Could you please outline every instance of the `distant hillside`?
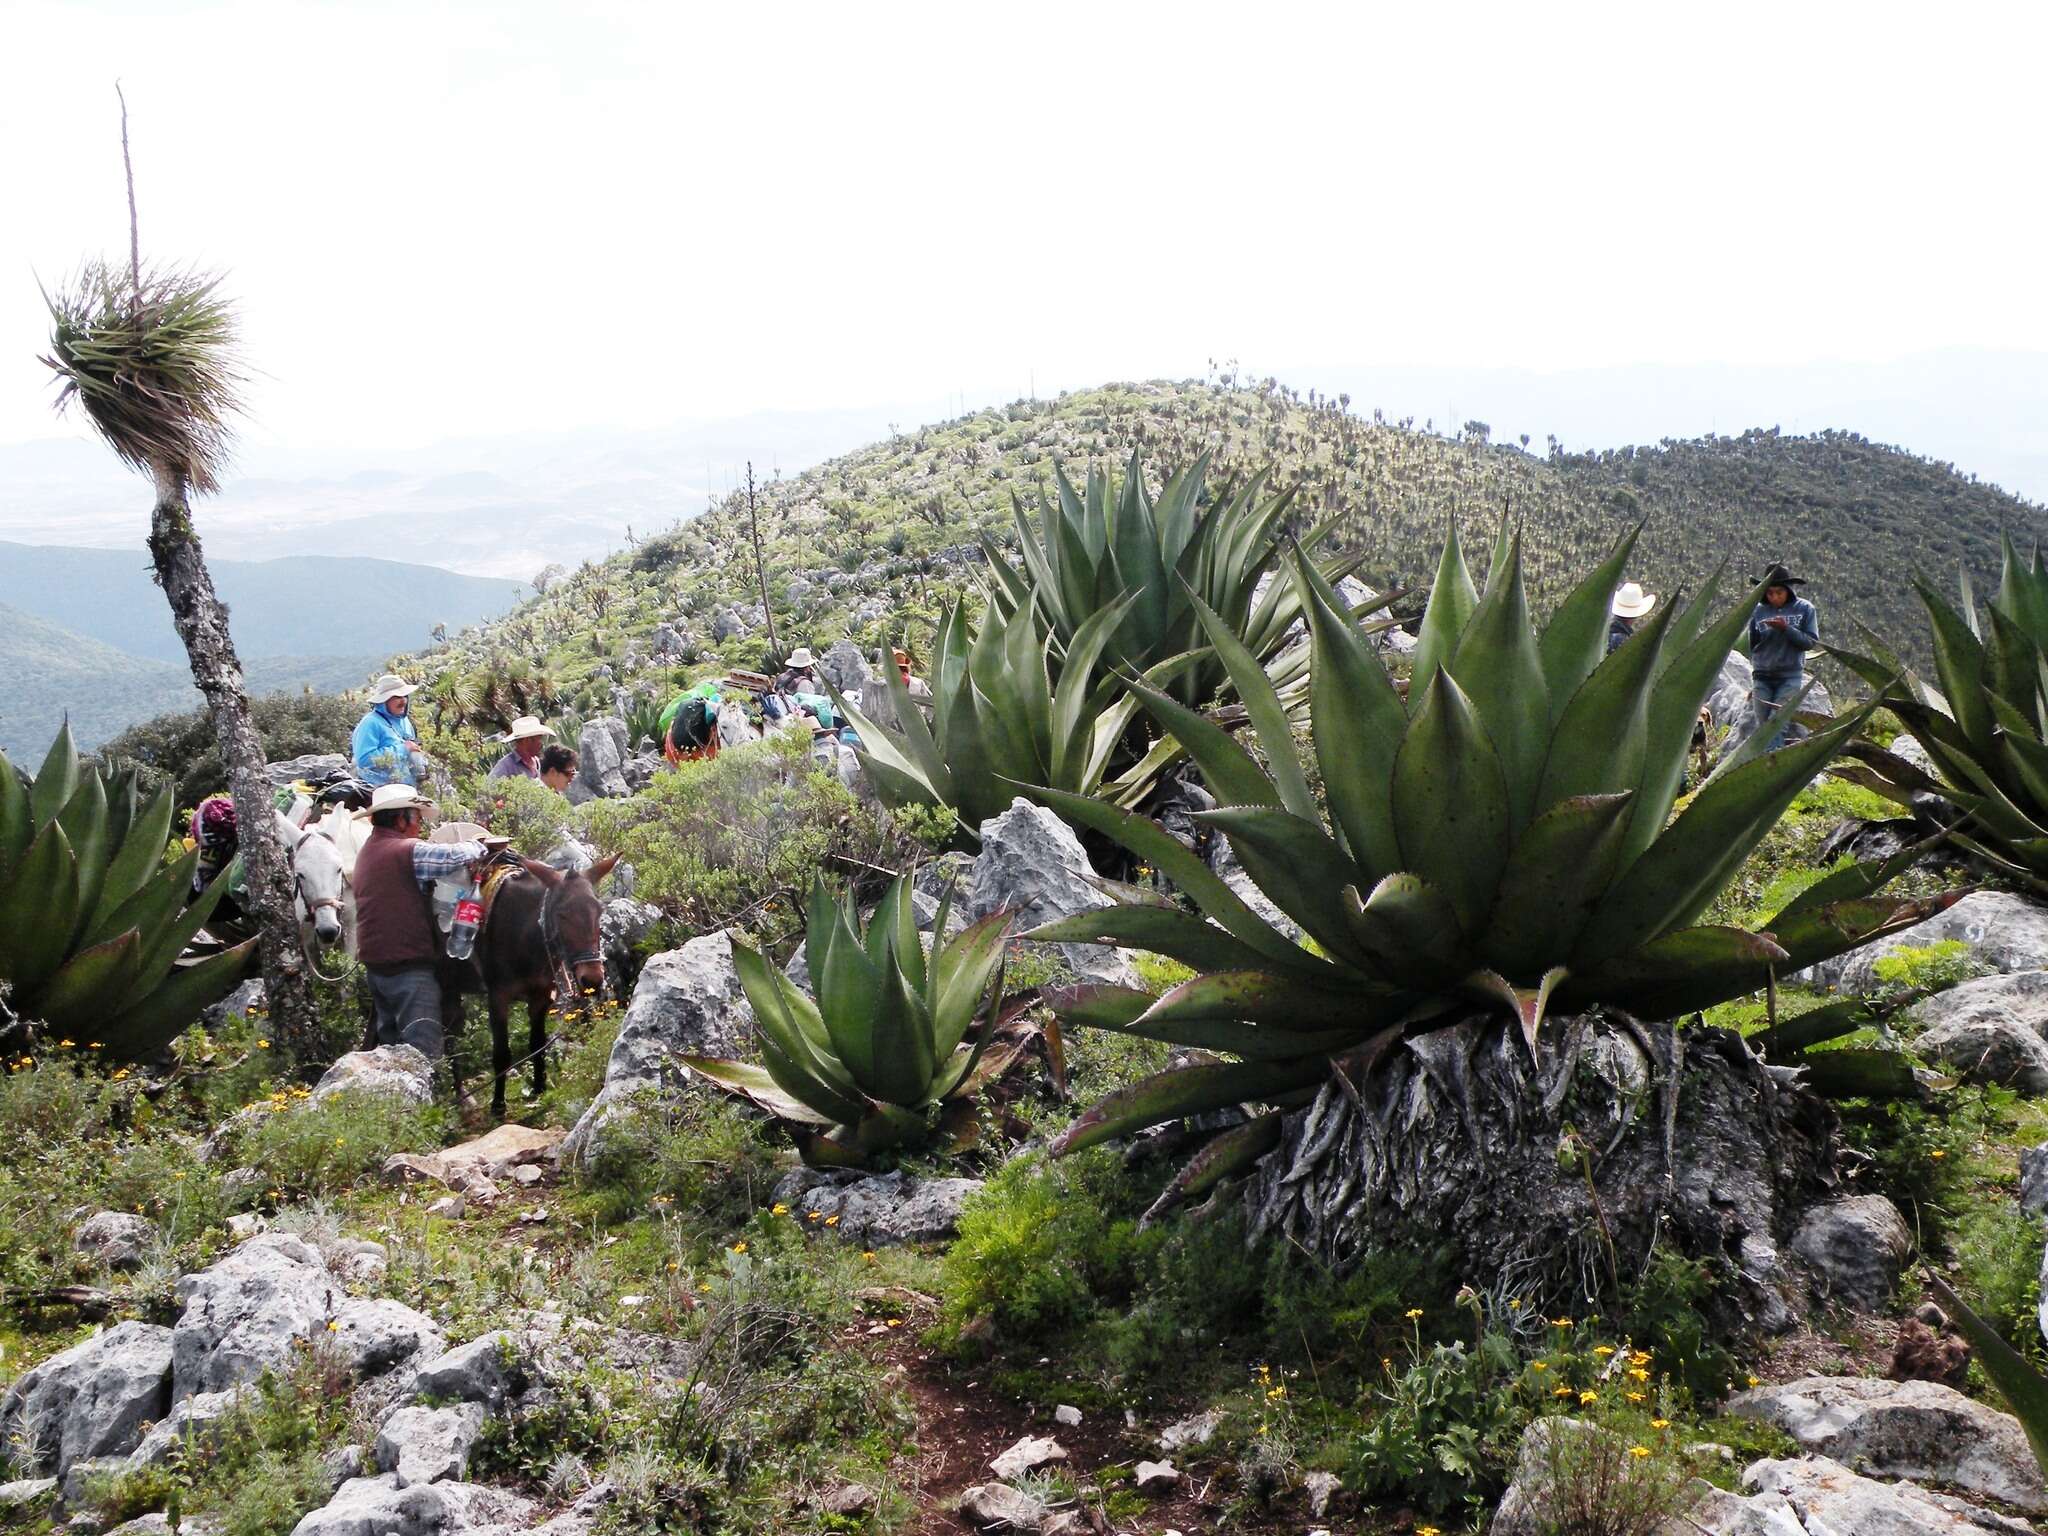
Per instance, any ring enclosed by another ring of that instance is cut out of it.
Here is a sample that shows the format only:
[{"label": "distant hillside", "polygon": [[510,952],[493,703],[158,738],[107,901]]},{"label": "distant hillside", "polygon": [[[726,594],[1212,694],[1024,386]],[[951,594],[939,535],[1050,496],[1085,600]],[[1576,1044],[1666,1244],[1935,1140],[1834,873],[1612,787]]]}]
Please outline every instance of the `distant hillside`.
[{"label": "distant hillside", "polygon": [[[1926,624],[1910,582],[1922,576],[1947,590],[1965,564],[1983,589],[1995,580],[2001,528],[2025,543],[2048,533],[2048,512],[1935,462],[1844,433],[1795,437],[1768,430],[1590,454],[1543,453],[1492,442],[1479,422],[1453,437],[1353,413],[1350,401],[1303,397],[1270,382],[1253,388],[1201,383],[1121,385],[983,412],[896,436],[761,489],[761,520],[780,648],[825,644],[845,633],[871,647],[896,634],[926,644],[941,600],[971,577],[981,531],[1010,538],[1012,493],[1029,502],[1059,461],[1079,480],[1090,462],[1120,461],[1136,446],[1154,467],[1209,450],[1221,475],[1271,465],[1282,483],[1300,484],[1303,520],[1336,514],[1340,544],[1367,554],[1367,572],[1382,582],[1427,580],[1452,514],[1479,559],[1504,513],[1523,529],[1536,604],[1546,607],[1628,526],[1646,525],[1631,575],[1665,594],[1697,583],[1725,559],[1740,579],[1780,556],[1811,578],[1827,635],[1853,641],[1859,620],[1924,661]],[[758,665],[769,651],[762,627],[742,497],[570,578],[566,583],[425,660],[430,671],[544,658],[575,704],[607,706],[617,684],[657,691],[706,661]],[[694,647],[656,667],[647,639],[662,622],[684,632]],[[717,611],[736,607],[742,633],[716,640]]]},{"label": "distant hillside", "polygon": [[[518,582],[461,575],[438,568],[363,557],[304,555],[257,562],[210,560],[216,588],[229,607],[237,647],[245,658],[383,655],[428,644],[437,623],[452,631],[508,611],[527,590]],[[143,659],[183,665],[185,656],[140,540],[132,551],[0,542],[0,602]],[[374,547],[374,531],[365,529],[356,542]]]},{"label": "distant hillside", "polygon": [[[33,766],[67,716],[80,746],[89,750],[132,724],[169,712],[192,709],[201,702],[186,666],[138,658],[5,604],[0,608],[0,750]],[[363,686],[383,660],[382,654],[347,657],[276,657],[247,664],[250,693],[338,692]]]}]

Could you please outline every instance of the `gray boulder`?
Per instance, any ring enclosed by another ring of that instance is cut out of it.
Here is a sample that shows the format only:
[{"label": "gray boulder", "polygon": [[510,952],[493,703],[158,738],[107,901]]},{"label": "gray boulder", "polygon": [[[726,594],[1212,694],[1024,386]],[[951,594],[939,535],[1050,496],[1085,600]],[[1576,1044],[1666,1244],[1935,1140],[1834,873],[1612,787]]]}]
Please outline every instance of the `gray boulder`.
[{"label": "gray boulder", "polygon": [[266,991],[261,977],[253,977],[240,984],[225,998],[202,1011],[201,1022],[210,1031],[219,1030],[230,1016],[248,1018],[254,1010],[263,1008],[266,1003]]},{"label": "gray boulder", "polygon": [[482,1433],[488,1416],[484,1407],[476,1402],[461,1402],[441,1407],[403,1406],[391,1413],[380,1427],[373,1451],[378,1471],[392,1475],[399,1489],[438,1482],[462,1482],[466,1475],[470,1455]]},{"label": "gray boulder", "polygon": [[2037,1514],[2048,1510],[2048,1491],[2019,1422],[1946,1386],[1922,1380],[1900,1382],[1864,1377],[1810,1377],[1779,1385],[1762,1387],[1734,1396],[1726,1407],[1730,1414],[1776,1425],[1807,1451],[1877,1476],[1938,1482]]},{"label": "gray boulder", "polygon": [[159,1465],[170,1459],[173,1453],[187,1443],[203,1449],[217,1443],[233,1418],[242,1391],[234,1390],[194,1394],[175,1403],[167,1415],[154,1423],[128,1459],[128,1467],[136,1469]]},{"label": "gray boulder", "polygon": [[1945,911],[1889,937],[1799,972],[1793,979],[1856,994],[1870,994],[1879,988],[1874,968],[1876,960],[1906,947],[1926,947],[1950,938],[1970,945],[1977,963],[1991,972],[2010,973],[2048,968],[2048,909],[2007,892],[1979,891],[1966,896]]},{"label": "gray boulder", "polygon": [[32,1515],[54,1501],[59,1485],[55,1477],[17,1479],[0,1484],[0,1528],[10,1528],[17,1523],[26,1523]]},{"label": "gray boulder", "polygon": [[319,1103],[341,1093],[392,1095],[422,1106],[432,1105],[434,1097],[434,1063],[416,1048],[406,1045],[392,1045],[344,1054],[333,1062],[313,1089],[312,1102]]},{"label": "gray boulder", "polygon": [[429,1359],[418,1365],[410,1384],[410,1395],[429,1400],[476,1403],[492,1408],[500,1407],[516,1390],[523,1377],[523,1344],[519,1335],[510,1330],[497,1330]]},{"label": "gray boulder", "polygon": [[1612,1434],[1586,1421],[1559,1414],[1537,1419],[1525,1429],[1519,1442],[1515,1471],[1488,1528],[1489,1536],[1539,1536],[1543,1528],[1540,1517],[1545,1505],[1559,1445]]},{"label": "gray boulder", "polygon": [[955,1507],[958,1514],[974,1530],[989,1533],[1037,1534],[1043,1530],[1052,1513],[1048,1505],[1037,1498],[1005,1483],[997,1482],[969,1487],[959,1497]]},{"label": "gray boulder", "polygon": [[1944,1063],[1967,1081],[2005,1086],[2032,1097],[2048,1096],[2048,971],[2032,970],[1974,978],[1921,1002],[1913,1010],[1914,1021],[1925,1030],[1914,1040],[1917,1050]]},{"label": "gray boulder", "polygon": [[574,783],[583,787],[585,798],[623,798],[631,792],[623,773],[623,763],[630,749],[625,722],[615,717],[598,717],[584,726],[578,741],[578,776]]},{"label": "gray boulder", "polygon": [[1746,1468],[1741,1483],[1753,1496],[1741,1501],[1722,1495],[1708,1504],[1708,1511],[1719,1511],[1723,1523],[1702,1525],[1711,1536],[1988,1536],[2038,1536],[2032,1525],[1905,1482],[1893,1484],[1864,1476],[1825,1456],[1812,1456],[1796,1459],[1759,1461]]},{"label": "gray boulder", "polygon": [[282,788],[299,781],[315,781],[331,773],[350,768],[350,760],[344,753],[310,754],[266,764],[264,777],[273,789]]},{"label": "gray boulder", "polygon": [[840,638],[818,660],[818,675],[843,693],[863,692],[873,677],[862,652],[850,639]]},{"label": "gray boulder", "polygon": [[349,1298],[340,1301],[330,1322],[329,1338],[358,1377],[377,1377],[411,1360],[436,1356],[445,1348],[445,1337],[431,1319],[397,1301],[386,1298]]},{"label": "gray boulder", "polygon": [[746,628],[736,613],[729,608],[716,613],[711,623],[711,632],[715,641],[722,642],[746,634]]},{"label": "gray boulder", "polygon": [[[1736,740],[1747,730],[1753,681],[1753,670],[1749,658],[1740,652],[1731,652],[1725,660],[1707,697],[1706,705],[1715,726],[1732,729]],[[1825,682],[1808,672],[1810,689],[1800,707],[1802,713],[1833,714],[1833,704]]]},{"label": "gray boulder", "polygon": [[141,1216],[128,1212],[102,1211],[92,1216],[80,1226],[73,1239],[74,1248],[110,1269],[131,1270],[140,1266],[158,1235],[155,1225]]},{"label": "gray boulder", "polygon": [[639,947],[660,921],[663,914],[657,906],[625,896],[618,896],[604,902],[600,920],[601,947],[605,960],[608,981],[614,996],[628,996],[638,978],[642,962]]},{"label": "gray boulder", "polygon": [[[981,853],[975,858],[964,901],[969,917],[976,920],[1003,909],[1013,913],[1013,932],[1022,933],[1051,921],[1112,906],[1114,901],[1092,882],[1092,869],[1074,832],[1054,813],[1019,797],[1007,811],[980,823]],[[1140,981],[1129,960],[1115,947],[1067,942],[1059,947],[1068,964],[1085,980],[1136,987]]]},{"label": "gray boulder", "polygon": [[689,1053],[741,1058],[752,1055],[752,1014],[739,982],[728,934],[721,932],[692,939],[684,947],[652,957],[642,970],[607,1063],[604,1083],[597,1098],[579,1119],[563,1146],[564,1166],[580,1165],[591,1156],[602,1125],[616,1114],[624,1101],[647,1092],[677,1094],[687,1082],[676,1058]]},{"label": "gray boulder", "polygon": [[2035,1147],[2022,1150],[2019,1155],[2019,1172],[2020,1176],[2019,1203],[2023,1210],[2036,1215],[2048,1214],[2048,1142]]},{"label": "gray boulder", "polygon": [[1912,1236],[1897,1208],[1885,1196],[1872,1194],[1836,1200],[1810,1208],[1802,1218],[1791,1243],[1792,1251],[1804,1261],[1814,1276],[1817,1295],[1867,1312],[1885,1309],[1913,1246]]},{"label": "gray boulder", "polygon": [[173,1352],[171,1329],[129,1320],[87,1339],[27,1371],[0,1399],[0,1443],[34,1469],[61,1477],[77,1463],[129,1453],[141,1440],[145,1425],[162,1418],[171,1406]]},{"label": "gray boulder", "polygon": [[157,1510],[138,1517],[113,1528],[104,1536],[212,1536],[222,1528],[217,1521],[205,1516],[182,1516],[178,1524],[174,1527],[168,1514]]},{"label": "gray boulder", "polygon": [[[918,1179],[900,1171],[864,1176],[853,1170],[824,1171],[806,1168],[791,1172],[775,1185],[773,1200],[791,1206],[802,1229],[827,1233],[864,1248],[943,1241],[954,1236],[963,1204],[983,1187],[982,1180],[967,1178]],[[828,1228],[824,1222],[836,1216],[836,1223]]]},{"label": "gray boulder", "polygon": [[439,1482],[402,1487],[393,1473],[374,1477],[358,1477],[343,1484],[326,1506],[305,1515],[293,1529],[292,1536],[463,1536],[500,1527],[521,1531],[531,1525],[536,1508],[529,1500],[500,1489],[457,1482]]}]

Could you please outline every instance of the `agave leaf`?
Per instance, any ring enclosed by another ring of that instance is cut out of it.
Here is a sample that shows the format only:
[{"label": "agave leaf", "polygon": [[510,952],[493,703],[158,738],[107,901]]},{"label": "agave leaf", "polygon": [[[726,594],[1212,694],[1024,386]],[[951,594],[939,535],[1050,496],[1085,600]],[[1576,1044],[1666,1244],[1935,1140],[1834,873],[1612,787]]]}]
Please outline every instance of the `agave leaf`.
[{"label": "agave leaf", "polygon": [[[1311,623],[1313,658],[1310,684],[1315,746],[1331,814],[1352,856],[1372,881],[1400,868],[1400,853],[1392,817],[1390,795],[1394,758],[1407,727],[1407,714],[1380,661],[1346,614],[1336,593],[1307,560],[1296,559],[1293,572]],[[1255,803],[1239,795],[1238,803]]]},{"label": "agave leaf", "polygon": [[0,752],[0,885],[4,885],[11,877],[14,868],[26,851],[34,835],[35,825],[30,806],[30,796],[18,772],[4,752]]},{"label": "agave leaf", "polygon": [[31,819],[38,830],[55,820],[77,791],[80,771],[74,740],[67,718],[48,751],[30,792]]},{"label": "agave leaf", "polygon": [[132,817],[117,851],[109,861],[89,933],[102,927],[111,915],[146,886],[152,874],[161,868],[173,810],[173,796],[167,788],[152,797],[139,816]]},{"label": "agave leaf", "polygon": [[864,1107],[857,1078],[843,1060],[818,1048],[817,1040],[827,1031],[812,1000],[749,946],[733,944],[734,964],[753,1012],[757,1037],[770,1074],[781,1089],[841,1123],[857,1118]]},{"label": "agave leaf", "polygon": [[1374,971],[1391,984],[1397,978],[1418,989],[1446,986],[1458,979],[1464,941],[1459,919],[1444,896],[1419,876],[1404,872],[1385,876],[1362,901],[1355,886],[1342,892],[1346,918],[1358,946],[1370,957]]},{"label": "agave leaf", "polygon": [[1517,987],[1498,973],[1490,970],[1476,971],[1466,978],[1462,988],[1467,994],[1483,1002],[1501,1005],[1517,1023],[1532,1058],[1536,1056],[1538,1035],[1553,991],[1566,979],[1568,972],[1562,967],[1554,967],[1543,975],[1534,987]]},{"label": "agave leaf", "polygon": [[1157,723],[1185,748],[1188,755],[1202,772],[1204,782],[1222,805],[1278,806],[1282,803],[1273,781],[1232,737],[1231,733],[1159,690],[1135,681],[1129,686]]},{"label": "agave leaf", "polygon": [[1474,933],[1490,909],[1511,842],[1508,790],[1500,761],[1468,698],[1448,674],[1439,670],[1396,755],[1392,783],[1393,818],[1404,869],[1418,874],[1448,900],[1464,933]]},{"label": "agave leaf", "polygon": [[1897,1050],[1840,1048],[1805,1052],[1799,1060],[1807,1087],[1831,1101],[1848,1098],[1907,1099],[1918,1097],[1921,1090],[1912,1070],[1911,1058]]},{"label": "agave leaf", "polygon": [[1551,712],[1544,672],[1522,580],[1520,539],[1505,540],[1499,564],[1446,669],[1472,702],[1478,718],[1497,751],[1506,781],[1511,822],[1518,830],[1530,821],[1550,735]]},{"label": "agave leaf", "polygon": [[1199,597],[1189,592],[1190,602],[1214,651],[1223,662],[1234,687],[1267,754],[1268,769],[1283,805],[1297,816],[1312,820],[1318,816],[1317,804],[1294,752],[1292,726],[1264,669],[1231,630]]},{"label": "agave leaf", "polygon": [[1676,609],[1666,606],[1627,642],[1605,659],[1565,705],[1551,737],[1536,803],[1539,812],[1567,798],[1639,789],[1645,775],[1649,703],[1656,679],[1664,636]]},{"label": "agave leaf", "polygon": [[66,937],[67,947],[78,944],[97,910],[112,850],[109,841],[109,813],[104,786],[97,772],[82,774],[80,785],[58,818],[68,837],[72,851],[77,884],[76,913],[72,931]]},{"label": "agave leaf", "polygon": [[1048,989],[1041,999],[1063,1023],[1114,1031],[1124,1030],[1146,1012],[1157,999],[1151,992],[1105,983],[1085,983]]},{"label": "agave leaf", "polygon": [[1141,1218],[1140,1227],[1155,1222],[1181,1204],[1250,1169],[1262,1157],[1279,1144],[1286,1112],[1272,1109],[1215,1136],[1183,1166]]},{"label": "agave leaf", "polygon": [[140,935],[132,930],[108,941],[73,953],[37,992],[23,999],[27,1012],[57,1030],[71,1031],[97,1025],[105,1010],[106,998],[123,996],[132,986],[139,971],[142,948]]},{"label": "agave leaf", "polygon": [[[104,1043],[109,1059],[142,1055],[167,1043],[197,1020],[203,1010],[224,998],[257,970],[257,941],[253,939],[178,970],[144,992],[121,1011],[98,1025],[95,1034]],[[146,957],[138,974],[146,979],[150,962]]]},{"label": "agave leaf", "polygon": [[1794,1016],[1780,1018],[1776,1024],[1749,1037],[1750,1044],[1773,1060],[1796,1061],[1807,1048],[1837,1039],[1863,1028],[1876,1026],[1933,993],[1935,988],[1917,988],[1884,1001],[1858,996],[1844,997]]},{"label": "agave leaf", "polygon": [[197,866],[197,850],[188,850],[174,865],[159,867],[158,872],[138,891],[89,928],[81,943],[87,945],[96,944],[130,929],[135,929],[146,938],[174,919],[183,907],[192,890],[191,881]]},{"label": "agave leaf", "polygon": [[140,1006],[147,992],[164,981],[199,931],[207,923],[227,889],[232,867],[223,870],[173,918],[154,930],[141,930],[145,948],[134,991],[122,1003],[127,1006]]},{"label": "agave leaf", "polygon": [[934,954],[931,1016],[935,1030],[933,1048],[935,1057],[945,1059],[964,1037],[998,967],[1003,964],[1011,916],[1007,911],[992,913],[937,947]]},{"label": "agave leaf", "polygon": [[1366,876],[1317,823],[1275,808],[1236,807],[1196,813],[1196,819],[1223,832],[1255,885],[1331,956],[1362,966],[1370,962],[1357,945],[1340,905],[1329,900],[1327,894],[1360,884]]},{"label": "agave leaf", "polygon": [[1448,520],[1446,540],[1412,657],[1410,702],[1428,693],[1435,671],[1454,653],[1457,643],[1479,600],[1459,544],[1454,516]]},{"label": "agave leaf", "polygon": [[1620,866],[1624,830],[1628,827],[1632,794],[1576,796],[1559,802],[1534,820],[1517,842],[1503,870],[1493,911],[1476,935],[1478,954],[1507,977],[1529,979],[1573,953],[1577,939]]},{"label": "agave leaf", "polygon": [[1064,786],[1084,784],[1079,774],[1093,736],[1090,680],[1096,677],[1104,650],[1132,605],[1128,597],[1093,614],[1076,631],[1061,673],[1059,691],[1052,704],[1050,722],[1052,783]]},{"label": "agave leaf", "polygon": [[770,1114],[782,1119],[818,1126],[830,1126],[841,1122],[819,1112],[802,1100],[783,1090],[766,1068],[750,1063],[693,1055],[683,1055],[678,1058],[686,1069],[718,1086],[740,1094]]},{"label": "agave leaf", "polygon": [[1924,898],[1898,898],[1876,897],[1837,901],[1821,907],[1807,907],[1774,920],[1768,933],[1787,952],[1786,971],[1801,969],[1920,923],[1942,912],[1968,892],[1956,889]]},{"label": "agave leaf", "polygon": [[1988,754],[1992,724],[1986,688],[1986,669],[1983,645],[1952,606],[1924,582],[1914,583],[1931,618],[1937,673],[1957,725],[1975,752]]},{"label": "agave leaf", "polygon": [[10,982],[17,996],[26,1003],[58,968],[67,953],[76,918],[78,889],[75,862],[63,827],[53,820],[43,824],[8,884],[0,890],[0,978]]},{"label": "agave leaf", "polygon": [[1315,986],[1264,970],[1200,974],[1173,987],[1148,1009],[1139,1022],[1150,1027],[1180,1026],[1191,1021],[1246,1021],[1270,1025],[1277,1034],[1303,1033],[1314,1029],[1361,1031],[1360,1021],[1368,1017],[1373,995],[1370,988],[1355,982],[1342,990]]},{"label": "agave leaf", "polygon": [[1640,524],[1620,539],[1611,553],[1563,600],[1546,625],[1539,645],[1554,719],[1561,717],[1565,707],[1603,660],[1609,628],[1612,595],[1641,532]]},{"label": "agave leaf", "polygon": [[1945,1312],[1970,1341],[1982,1372],[1999,1391],[2024,1430],[2038,1466],[2048,1473],[2048,1377],[2017,1351],[1992,1325],[1970,1308],[1943,1279],[1930,1269],[1923,1268],[1923,1275]]},{"label": "agave leaf", "polygon": [[1699,926],[1668,932],[1573,977],[1566,984],[1561,1002],[1598,998],[1647,1019],[1663,1019],[1704,1008],[1765,986],[1774,968],[1791,969],[1786,952],[1772,937],[1733,927]]},{"label": "agave leaf", "polygon": [[1770,929],[1805,911],[1870,896],[1946,840],[1946,833],[1937,833],[1888,857],[1858,862],[1833,871],[1794,897],[1763,926]]},{"label": "agave leaf", "polygon": [[1208,1063],[1170,1068],[1113,1093],[1078,1117],[1050,1146],[1051,1156],[1062,1156],[1164,1122],[1258,1100],[1318,1082],[1330,1069],[1326,1059],[1319,1056],[1279,1062]]},{"label": "agave leaf", "polygon": [[1226,965],[1233,969],[1254,970],[1266,965],[1268,958],[1201,917],[1175,907],[1125,904],[1079,913],[1032,930],[1022,937],[1035,942],[1085,943],[1111,945],[1150,951],[1198,968]]}]

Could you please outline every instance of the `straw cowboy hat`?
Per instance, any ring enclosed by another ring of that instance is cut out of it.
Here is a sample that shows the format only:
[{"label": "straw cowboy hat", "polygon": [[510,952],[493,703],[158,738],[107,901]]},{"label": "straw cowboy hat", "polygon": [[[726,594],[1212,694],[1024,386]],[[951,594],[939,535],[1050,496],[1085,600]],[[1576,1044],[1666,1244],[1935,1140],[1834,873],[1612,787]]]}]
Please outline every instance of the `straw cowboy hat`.
[{"label": "straw cowboy hat", "polygon": [[813,655],[809,648],[800,646],[789,655],[786,666],[791,670],[813,667],[816,663]]},{"label": "straw cowboy hat", "polygon": [[432,808],[432,802],[421,796],[415,787],[405,784],[394,783],[379,786],[373,791],[369,808],[352,813],[358,819],[366,818],[384,811],[419,809],[424,811]]},{"label": "straw cowboy hat", "polygon": [[371,688],[369,697],[373,703],[385,703],[395,697],[407,697],[417,690],[417,685],[411,684],[394,674],[385,674],[377,679]]},{"label": "straw cowboy hat", "polygon": [[1639,583],[1631,581],[1622,585],[1612,599],[1611,611],[1615,616],[1632,619],[1642,617],[1653,610],[1658,600],[1658,594],[1646,592]]},{"label": "straw cowboy hat", "polygon": [[500,739],[509,743],[539,737],[555,737],[558,733],[531,715],[518,717]]}]

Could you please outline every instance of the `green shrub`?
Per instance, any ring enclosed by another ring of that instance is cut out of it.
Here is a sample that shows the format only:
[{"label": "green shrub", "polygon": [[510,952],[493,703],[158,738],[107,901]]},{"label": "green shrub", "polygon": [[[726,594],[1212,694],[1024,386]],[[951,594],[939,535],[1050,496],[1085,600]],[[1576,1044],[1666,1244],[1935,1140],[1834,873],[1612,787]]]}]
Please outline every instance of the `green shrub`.
[{"label": "green shrub", "polygon": [[[204,709],[160,716],[127,729],[103,744],[98,755],[111,766],[131,762],[143,768],[151,781],[173,783],[178,805],[190,807],[203,797],[228,787],[226,772],[210,712]],[[347,752],[351,733],[363,714],[363,706],[332,695],[278,693],[251,700],[252,718],[268,760],[274,761],[317,753]]]},{"label": "green shrub", "polygon": [[766,1124],[730,1100],[705,1093],[691,1093],[676,1101],[651,1098],[622,1108],[608,1119],[582,1177],[602,1198],[602,1207],[614,1220],[624,1220],[654,1204],[696,1227],[700,1234],[727,1231],[742,1223],[763,1204],[779,1172],[764,1136]]},{"label": "green shrub", "polygon": [[2040,1300],[2044,1229],[2043,1219],[2002,1200],[1973,1209],[1956,1224],[1952,1245],[1960,1271],[1958,1287],[1965,1300],[2017,1349],[2039,1357],[2043,1351],[2037,1309]]},{"label": "green shrub", "polygon": [[1944,939],[1929,945],[1902,945],[1872,962],[1874,974],[1888,993],[1895,994],[1918,989],[1940,991],[1984,972],[1971,945],[1960,940]]},{"label": "green shrub", "polygon": [[428,1150],[440,1145],[443,1111],[421,1108],[393,1094],[345,1091],[319,1102],[294,1102],[280,1108],[267,1103],[255,1110],[258,1119],[239,1139],[236,1155],[242,1163],[262,1171],[271,1201],[314,1199],[335,1195],[376,1174],[388,1157],[397,1152]]},{"label": "green shrub", "polygon": [[530,858],[542,858],[557,845],[565,833],[574,832],[581,824],[582,814],[561,795],[537,781],[521,778],[476,781],[469,798],[478,818],[495,834],[511,838],[514,850]]}]

